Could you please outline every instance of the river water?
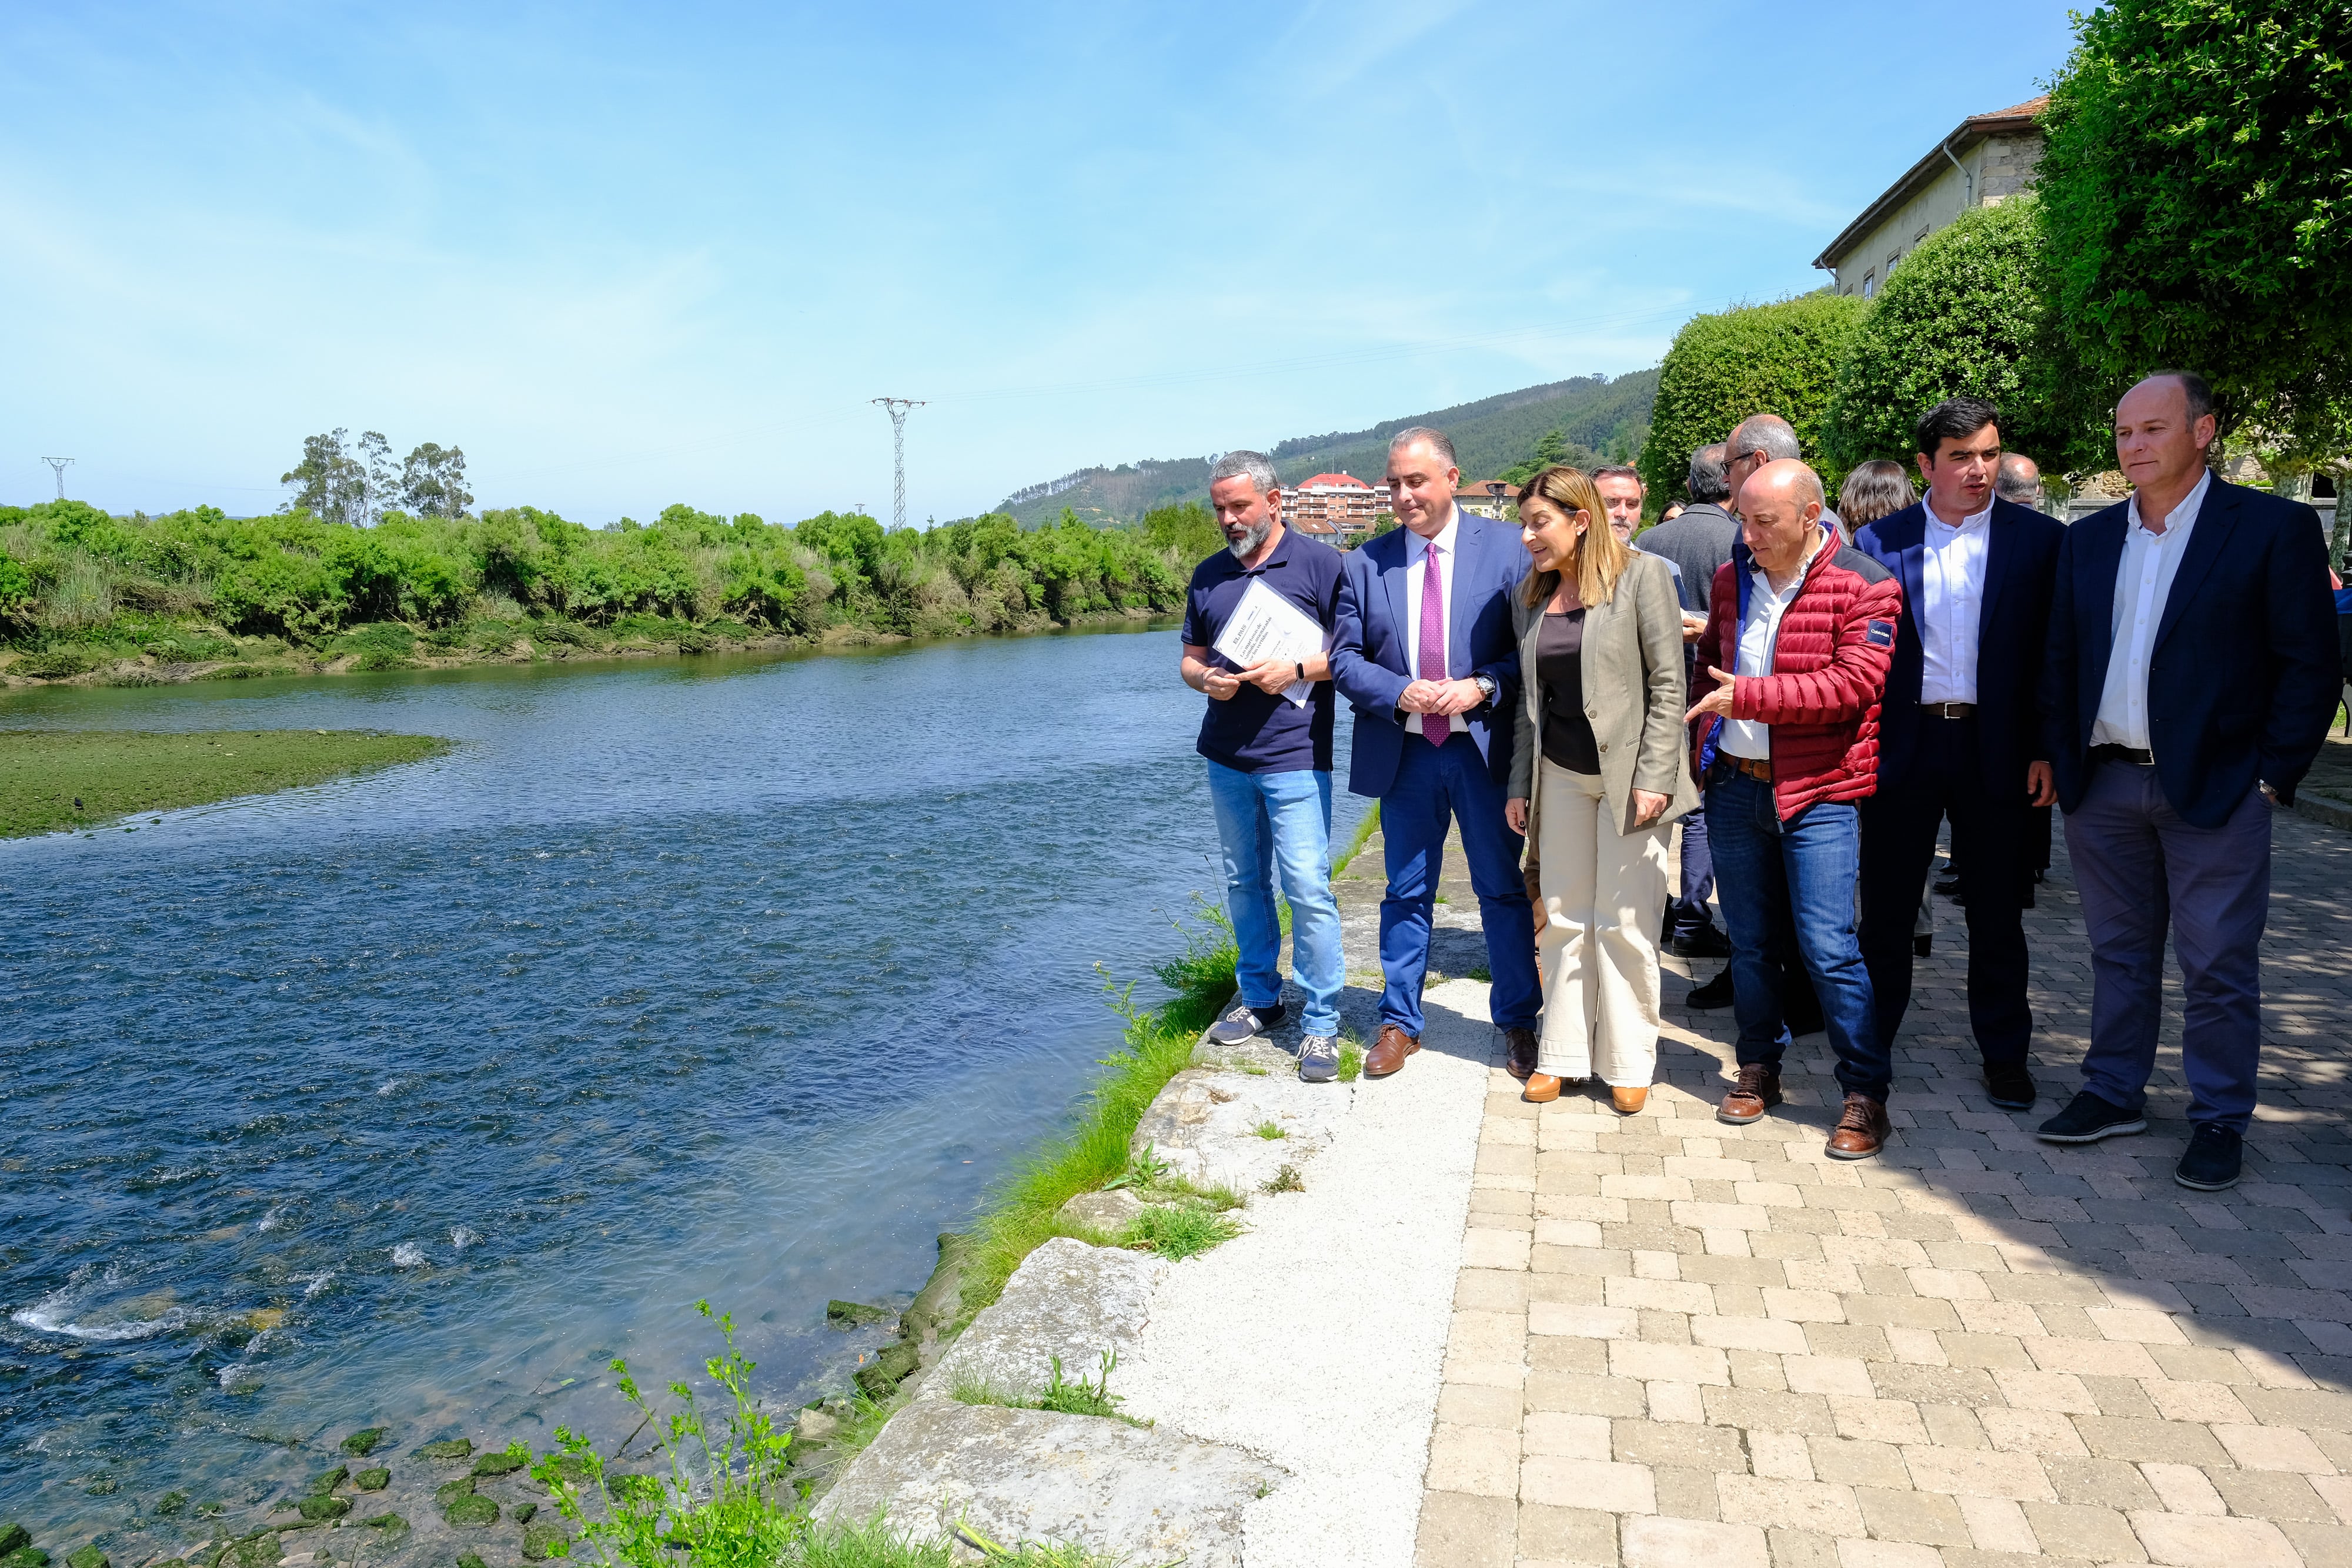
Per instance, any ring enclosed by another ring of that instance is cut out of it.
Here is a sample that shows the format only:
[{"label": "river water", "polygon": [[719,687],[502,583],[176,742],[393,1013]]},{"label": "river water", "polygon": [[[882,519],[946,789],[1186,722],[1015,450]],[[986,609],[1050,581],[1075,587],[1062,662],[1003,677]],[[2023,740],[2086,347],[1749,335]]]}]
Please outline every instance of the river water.
[{"label": "river water", "polygon": [[[826,1299],[904,1300],[992,1178],[1065,1115],[1118,1034],[1103,978],[1136,979],[1182,945],[1172,926],[1215,884],[1213,825],[1192,737],[1202,700],[1178,684],[1173,631],[951,643],[866,653],[13,694],[0,698],[0,726],[145,728],[373,727],[451,737],[452,755],[366,778],[173,813],[110,831],[0,842],[0,1515],[49,1535],[121,1528],[169,1486],[235,1502],[261,1496],[261,1454],[387,1422],[402,1447],[447,1435],[546,1447],[557,1424],[608,1434],[622,1416],[604,1364],[624,1354],[648,1384],[683,1375],[717,1347],[693,1302],[732,1311],[770,1397],[807,1398],[877,1342],[823,1327]],[[1342,842],[1361,805],[1340,791]]]}]

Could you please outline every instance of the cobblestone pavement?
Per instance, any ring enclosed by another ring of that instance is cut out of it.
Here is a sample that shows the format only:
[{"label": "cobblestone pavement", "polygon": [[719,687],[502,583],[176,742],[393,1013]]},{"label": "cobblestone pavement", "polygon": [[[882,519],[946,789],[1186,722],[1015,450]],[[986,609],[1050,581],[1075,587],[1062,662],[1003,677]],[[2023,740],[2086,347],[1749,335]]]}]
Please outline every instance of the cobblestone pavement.
[{"label": "cobblestone pavement", "polygon": [[1643,1114],[1621,1121],[1596,1097],[1529,1106],[1494,1066],[1419,1533],[1419,1561],[1445,1568],[1557,1563],[1727,1568],[1991,1568],[2030,1557],[2210,1566],[2352,1563],[2352,1221],[2342,1027],[2352,976],[2346,947],[2352,835],[2284,813],[2275,819],[2274,893],[2264,962],[2266,1071],[2243,1184],[2224,1195],[2191,1194],[2170,1179],[2185,1139],[2175,987],[2147,1134],[2075,1149],[2041,1145],[2031,1129],[2072,1094],[2088,1018],[2089,967],[2063,845],[2029,922],[2042,1104],[2031,1114],[1998,1113],[1984,1101],[1964,1014],[1965,931],[1948,900],[1896,1053],[1893,1142],[1878,1161],[1832,1164],[1821,1152],[1837,1099],[1823,1037],[1801,1040],[1788,1062],[1788,1104],[1744,1130],[1713,1119],[1731,1057],[1729,1014],[1683,1009],[1688,965],[1672,959],[1659,1082]]}]

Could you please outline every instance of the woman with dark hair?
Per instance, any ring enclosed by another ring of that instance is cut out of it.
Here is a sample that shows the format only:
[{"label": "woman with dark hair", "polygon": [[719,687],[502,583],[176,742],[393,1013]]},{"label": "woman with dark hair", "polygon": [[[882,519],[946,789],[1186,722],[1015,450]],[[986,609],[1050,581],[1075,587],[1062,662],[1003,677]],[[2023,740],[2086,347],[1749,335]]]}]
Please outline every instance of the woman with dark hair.
[{"label": "woman with dark hair", "polygon": [[1838,497],[1836,511],[1850,543],[1853,535],[1867,524],[1880,520],[1914,504],[1917,500],[1906,472],[1900,463],[1881,459],[1860,464],[1846,478]]},{"label": "woman with dark hair", "polygon": [[1513,601],[1523,680],[1507,816],[1534,844],[1546,987],[1538,1058],[1522,1097],[1537,1103],[1557,1099],[1562,1086],[1597,1076],[1611,1087],[1613,1108],[1628,1116],[1642,1110],[1654,1073],[1660,998],[1656,931],[1666,897],[1666,825],[1698,805],[1684,744],[1685,668],[1681,609],[1667,561],[1620,543],[1588,476],[1557,465],[1540,472],[1518,495],[1522,536],[1534,563]]}]

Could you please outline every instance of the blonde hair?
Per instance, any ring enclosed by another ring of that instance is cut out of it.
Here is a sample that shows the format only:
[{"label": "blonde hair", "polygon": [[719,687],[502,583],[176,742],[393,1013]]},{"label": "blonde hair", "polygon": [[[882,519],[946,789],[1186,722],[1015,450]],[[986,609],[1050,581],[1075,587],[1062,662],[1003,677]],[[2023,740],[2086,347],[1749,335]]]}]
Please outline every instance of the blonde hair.
[{"label": "blonde hair", "polygon": [[[1588,522],[1569,553],[1567,569],[1574,574],[1580,601],[1587,609],[1609,602],[1632,553],[1610,526],[1606,509],[1588,475],[1570,465],[1553,465],[1538,474],[1521,488],[1517,499],[1522,511],[1531,499],[1546,500],[1571,517],[1582,512]],[[1522,603],[1531,608],[1547,602],[1560,585],[1561,571],[1531,569],[1519,588]]]}]

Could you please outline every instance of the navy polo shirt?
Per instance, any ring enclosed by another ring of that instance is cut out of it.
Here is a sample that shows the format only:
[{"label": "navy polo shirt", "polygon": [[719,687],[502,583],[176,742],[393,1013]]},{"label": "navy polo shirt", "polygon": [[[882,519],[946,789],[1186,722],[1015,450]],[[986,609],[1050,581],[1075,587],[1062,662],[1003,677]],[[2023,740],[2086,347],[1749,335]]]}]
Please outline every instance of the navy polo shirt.
[{"label": "navy polo shirt", "polygon": [[[1209,700],[1196,747],[1201,755],[1232,768],[1251,772],[1332,769],[1333,684],[1328,679],[1317,682],[1304,708],[1246,684],[1228,701]],[[1286,528],[1281,541],[1259,567],[1248,570],[1226,549],[1200,563],[1192,575],[1181,635],[1185,644],[1211,649],[1253,579],[1260,579],[1328,631],[1334,625],[1343,558],[1335,549]],[[1213,650],[1208,661],[1213,667],[1232,671],[1238,666]]]}]

